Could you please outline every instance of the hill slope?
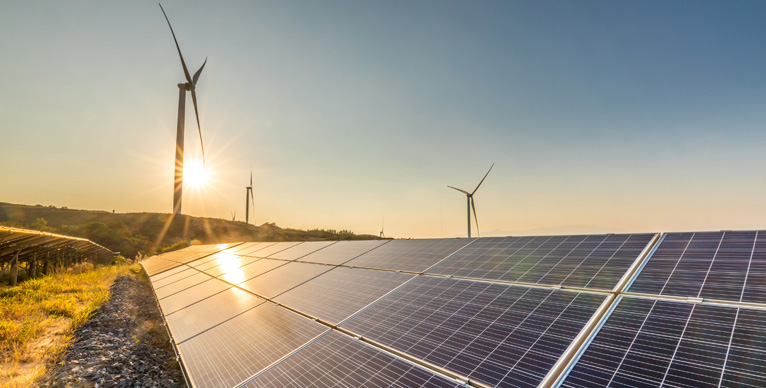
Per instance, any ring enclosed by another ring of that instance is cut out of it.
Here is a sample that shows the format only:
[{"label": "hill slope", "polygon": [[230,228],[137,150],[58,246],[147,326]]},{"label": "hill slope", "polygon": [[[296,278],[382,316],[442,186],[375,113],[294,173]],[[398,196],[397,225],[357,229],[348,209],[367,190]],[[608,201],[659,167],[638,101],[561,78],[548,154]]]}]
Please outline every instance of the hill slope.
[{"label": "hill slope", "polygon": [[187,246],[190,241],[197,240],[204,244],[243,241],[300,241],[323,240],[378,239],[376,235],[357,235],[348,231],[322,230],[318,229],[305,231],[297,229],[281,228],[274,224],[252,225],[241,222],[219,219],[157,213],[112,213],[103,211],[81,210],[38,205],[34,206],[5,203],[0,202],[0,224],[59,233],[74,236],[87,238],[129,258],[134,257],[139,254],[149,255],[166,250]]}]

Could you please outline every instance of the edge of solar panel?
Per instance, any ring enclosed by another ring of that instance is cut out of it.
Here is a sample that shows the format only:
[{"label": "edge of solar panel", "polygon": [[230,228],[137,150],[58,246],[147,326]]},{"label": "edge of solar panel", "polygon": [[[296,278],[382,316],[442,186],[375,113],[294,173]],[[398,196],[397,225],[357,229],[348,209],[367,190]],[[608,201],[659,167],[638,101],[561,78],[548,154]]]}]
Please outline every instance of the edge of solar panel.
[{"label": "edge of solar panel", "polygon": [[[540,383],[540,386],[560,386],[587,350],[619,304],[624,298],[637,299],[648,299],[678,303],[688,302],[697,303],[702,303],[706,305],[721,305],[725,307],[766,310],[766,303],[748,303],[742,302],[736,303],[725,301],[712,301],[690,298],[667,295],[639,294],[636,295],[626,292],[640,275],[654,253],[659,248],[667,233],[660,233],[655,235],[625,272],[612,290],[580,290],[606,296],[595,313],[589,317],[586,323],[577,335],[584,337],[579,341],[575,338]],[[467,278],[463,280],[520,286],[528,286],[567,291],[576,291],[567,286],[562,286],[534,284],[519,284],[500,280]],[[269,303],[287,310],[308,319],[312,319],[312,315],[274,301],[269,299]],[[356,312],[343,322],[347,322],[390,294],[386,294],[377,301],[372,303],[363,309]],[[386,350],[386,344],[378,344],[374,347],[399,357],[395,351]],[[445,277],[442,275],[425,274],[421,273],[409,280],[413,280],[423,276]],[[306,345],[294,350],[291,354],[296,354],[310,345]],[[176,342],[172,340],[174,351],[179,355]],[[332,331],[338,330],[343,334],[344,329],[329,327]],[[324,264],[330,266],[343,267],[343,264]],[[374,247],[365,253],[372,251],[386,243]],[[321,248],[304,256],[308,256],[325,248]],[[279,251],[287,250],[300,244],[296,244]],[[359,338],[369,344],[371,340],[364,338]],[[435,365],[430,365],[425,368],[433,370]],[[299,283],[299,286],[306,283],[311,279]],[[292,260],[294,262],[299,262],[300,257]],[[401,288],[410,281],[400,285],[397,289]],[[188,372],[182,362],[184,373]],[[155,301],[160,304],[155,293]],[[172,337],[166,325],[170,339]],[[451,277],[462,279],[456,276],[447,276]],[[470,245],[474,240],[465,245]],[[463,383],[458,377],[458,382]],[[240,384],[248,383],[247,380]],[[338,241],[338,245],[343,243]],[[284,260],[276,258],[274,260]],[[565,357],[569,354],[569,358]]]}]

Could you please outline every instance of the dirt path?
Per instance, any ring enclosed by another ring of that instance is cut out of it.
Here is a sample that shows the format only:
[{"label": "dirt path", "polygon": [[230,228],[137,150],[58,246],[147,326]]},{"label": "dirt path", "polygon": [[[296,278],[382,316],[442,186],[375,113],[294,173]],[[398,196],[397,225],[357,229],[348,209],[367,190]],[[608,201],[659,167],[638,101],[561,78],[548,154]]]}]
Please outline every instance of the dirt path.
[{"label": "dirt path", "polygon": [[133,388],[154,387],[187,387],[177,363],[159,312],[149,285],[135,276],[122,275],[117,278],[110,289],[111,299],[103,304],[74,334],[73,342],[65,352],[62,360],[52,368],[45,380],[41,383],[41,387],[129,387]]}]

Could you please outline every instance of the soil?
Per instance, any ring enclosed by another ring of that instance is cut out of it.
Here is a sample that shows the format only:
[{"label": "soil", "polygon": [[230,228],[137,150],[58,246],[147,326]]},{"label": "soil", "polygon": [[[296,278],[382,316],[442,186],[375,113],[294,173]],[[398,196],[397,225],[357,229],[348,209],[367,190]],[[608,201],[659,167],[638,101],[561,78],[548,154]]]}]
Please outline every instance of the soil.
[{"label": "soil", "polygon": [[96,387],[100,388],[115,387],[143,388],[148,387],[178,388],[187,386],[166,331],[152,291],[147,282],[134,276],[122,275],[117,278],[110,289],[110,299],[94,312],[90,319],[75,332],[72,344],[67,348],[62,358],[50,371],[42,383],[41,387]]}]

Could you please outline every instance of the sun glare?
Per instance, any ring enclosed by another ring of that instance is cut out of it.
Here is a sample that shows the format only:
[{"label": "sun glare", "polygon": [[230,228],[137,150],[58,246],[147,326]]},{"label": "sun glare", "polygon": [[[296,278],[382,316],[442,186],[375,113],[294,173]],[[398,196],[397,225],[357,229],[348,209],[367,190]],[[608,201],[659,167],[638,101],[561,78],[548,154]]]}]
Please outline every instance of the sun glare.
[{"label": "sun glare", "polygon": [[184,164],[183,169],[184,184],[187,184],[192,187],[202,187],[206,184],[208,179],[206,170],[203,166],[202,161],[192,161]]}]

